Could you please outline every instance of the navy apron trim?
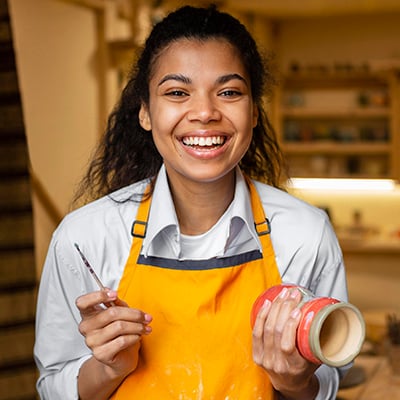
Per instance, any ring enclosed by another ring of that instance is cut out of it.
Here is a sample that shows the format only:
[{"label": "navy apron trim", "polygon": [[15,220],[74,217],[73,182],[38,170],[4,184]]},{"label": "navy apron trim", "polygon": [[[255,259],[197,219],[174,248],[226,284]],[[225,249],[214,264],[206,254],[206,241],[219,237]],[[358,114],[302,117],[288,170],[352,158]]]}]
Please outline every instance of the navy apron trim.
[{"label": "navy apron trim", "polygon": [[207,270],[237,266],[255,260],[262,259],[262,254],[259,250],[255,250],[246,253],[222,258],[213,258],[206,260],[180,260],[149,256],[148,258],[140,254],[138,259],[137,264],[159,267],[167,269],[184,270]]}]

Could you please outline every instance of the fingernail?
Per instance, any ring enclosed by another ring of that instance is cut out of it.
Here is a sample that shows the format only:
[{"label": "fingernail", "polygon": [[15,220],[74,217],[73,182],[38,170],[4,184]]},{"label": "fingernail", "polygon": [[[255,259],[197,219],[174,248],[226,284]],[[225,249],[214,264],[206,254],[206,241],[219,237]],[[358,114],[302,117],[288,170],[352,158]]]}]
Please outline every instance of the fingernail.
[{"label": "fingernail", "polygon": [[267,308],[271,305],[271,301],[267,299],[266,299],[263,304],[262,307],[262,308],[266,309]]},{"label": "fingernail", "polygon": [[290,297],[294,299],[296,299],[298,297],[299,293],[300,292],[296,289],[292,289],[294,290],[291,290]]},{"label": "fingernail", "polygon": [[288,291],[288,290],[287,288],[283,288],[279,296],[279,297],[283,299],[284,298],[285,298]]},{"label": "fingernail", "polygon": [[115,299],[117,296],[117,292],[113,290],[107,290],[107,292],[106,293],[109,298]]},{"label": "fingernail", "polygon": [[146,334],[151,332],[152,330],[151,326],[146,325],[144,329],[145,329],[145,332]]},{"label": "fingernail", "polygon": [[295,319],[299,316],[301,312],[299,308],[296,307],[291,313],[291,317]]},{"label": "fingernail", "polygon": [[152,316],[149,314],[145,313],[144,316],[145,321],[147,322],[151,322],[152,320]]}]

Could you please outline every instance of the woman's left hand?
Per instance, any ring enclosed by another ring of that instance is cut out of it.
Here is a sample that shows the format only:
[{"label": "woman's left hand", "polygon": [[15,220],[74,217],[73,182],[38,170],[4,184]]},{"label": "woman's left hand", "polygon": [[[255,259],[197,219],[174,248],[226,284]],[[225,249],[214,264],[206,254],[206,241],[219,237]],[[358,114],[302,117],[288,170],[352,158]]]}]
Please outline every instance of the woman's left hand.
[{"label": "woman's left hand", "polygon": [[319,367],[301,356],[296,347],[296,332],[301,316],[301,312],[298,306],[301,300],[301,293],[296,289],[290,289],[285,288],[272,303],[267,300],[261,308],[256,319],[253,330],[253,358],[256,364],[264,368],[267,372],[274,388],[288,399],[314,399],[318,392],[319,384],[314,372]]}]

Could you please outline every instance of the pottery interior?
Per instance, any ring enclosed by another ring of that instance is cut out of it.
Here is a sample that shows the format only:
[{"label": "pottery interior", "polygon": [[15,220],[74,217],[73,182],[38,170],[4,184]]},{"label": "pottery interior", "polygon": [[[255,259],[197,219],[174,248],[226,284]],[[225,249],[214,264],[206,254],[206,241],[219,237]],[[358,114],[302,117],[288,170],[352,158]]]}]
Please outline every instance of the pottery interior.
[{"label": "pottery interior", "polygon": [[[357,356],[361,349],[365,336],[365,326],[364,321],[358,309],[347,303],[336,303],[325,307],[324,309],[320,311],[320,316],[316,316],[310,331],[310,346],[319,359],[326,364],[334,366],[341,366],[350,362]],[[312,337],[320,339],[312,341]]]}]

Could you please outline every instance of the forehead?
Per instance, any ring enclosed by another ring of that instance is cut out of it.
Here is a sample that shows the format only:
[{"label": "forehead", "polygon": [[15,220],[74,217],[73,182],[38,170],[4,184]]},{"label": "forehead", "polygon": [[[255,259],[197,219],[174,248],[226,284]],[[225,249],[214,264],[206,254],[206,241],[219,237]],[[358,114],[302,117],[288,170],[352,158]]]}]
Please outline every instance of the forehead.
[{"label": "forehead", "polygon": [[190,69],[204,72],[214,69],[236,70],[246,76],[247,72],[238,49],[224,38],[211,38],[206,40],[182,38],[166,46],[158,55],[153,64],[151,76],[173,71],[180,72],[175,69]]}]

